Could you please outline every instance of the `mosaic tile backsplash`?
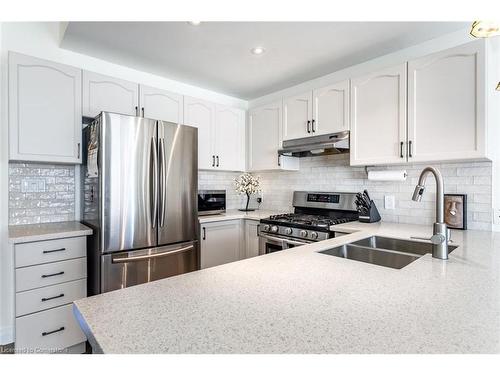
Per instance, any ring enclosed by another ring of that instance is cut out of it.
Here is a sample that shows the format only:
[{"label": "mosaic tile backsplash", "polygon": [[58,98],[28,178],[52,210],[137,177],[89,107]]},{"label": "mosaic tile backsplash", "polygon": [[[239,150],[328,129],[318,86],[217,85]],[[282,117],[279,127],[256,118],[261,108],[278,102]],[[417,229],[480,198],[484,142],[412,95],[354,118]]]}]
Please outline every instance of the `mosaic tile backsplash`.
[{"label": "mosaic tile backsplash", "polygon": [[9,225],[30,224],[75,220],[75,167],[70,165],[60,165],[25,163],[9,163]]}]

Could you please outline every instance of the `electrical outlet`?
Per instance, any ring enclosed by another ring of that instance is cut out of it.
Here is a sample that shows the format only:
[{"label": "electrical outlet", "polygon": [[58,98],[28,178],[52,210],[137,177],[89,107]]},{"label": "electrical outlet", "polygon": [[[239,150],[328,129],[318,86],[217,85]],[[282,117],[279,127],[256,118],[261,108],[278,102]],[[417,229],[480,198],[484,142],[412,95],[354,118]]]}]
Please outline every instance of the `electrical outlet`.
[{"label": "electrical outlet", "polygon": [[396,209],[395,208],[395,197],[392,195],[385,195],[384,198],[384,205],[385,209],[392,210]]},{"label": "electrical outlet", "polygon": [[495,225],[500,225],[500,208],[496,208],[492,211],[494,211],[494,218],[493,220]]},{"label": "electrical outlet", "polygon": [[21,192],[26,193],[28,193],[45,192],[46,188],[45,187],[45,180],[41,179],[31,178],[26,178],[22,180],[21,185]]}]

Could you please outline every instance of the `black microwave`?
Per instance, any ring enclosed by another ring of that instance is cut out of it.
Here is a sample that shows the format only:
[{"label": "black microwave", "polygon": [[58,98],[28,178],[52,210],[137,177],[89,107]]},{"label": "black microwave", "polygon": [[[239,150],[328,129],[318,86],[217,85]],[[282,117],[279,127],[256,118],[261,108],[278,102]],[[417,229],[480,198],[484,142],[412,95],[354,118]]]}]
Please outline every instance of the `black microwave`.
[{"label": "black microwave", "polygon": [[224,213],[226,210],[226,190],[200,190],[198,193],[198,215],[208,215]]}]

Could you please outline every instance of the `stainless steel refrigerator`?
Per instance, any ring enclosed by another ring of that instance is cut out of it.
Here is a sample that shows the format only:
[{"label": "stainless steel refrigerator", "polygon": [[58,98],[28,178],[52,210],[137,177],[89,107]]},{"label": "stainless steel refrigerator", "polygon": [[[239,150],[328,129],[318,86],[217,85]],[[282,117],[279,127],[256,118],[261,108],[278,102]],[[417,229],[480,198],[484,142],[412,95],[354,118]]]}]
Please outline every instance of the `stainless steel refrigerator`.
[{"label": "stainless steel refrigerator", "polygon": [[103,112],[83,130],[83,164],[81,170],[82,192],[82,221],[94,230],[88,241],[88,292],[90,296],[199,269],[198,223],[197,214],[197,128],[144,118]]}]

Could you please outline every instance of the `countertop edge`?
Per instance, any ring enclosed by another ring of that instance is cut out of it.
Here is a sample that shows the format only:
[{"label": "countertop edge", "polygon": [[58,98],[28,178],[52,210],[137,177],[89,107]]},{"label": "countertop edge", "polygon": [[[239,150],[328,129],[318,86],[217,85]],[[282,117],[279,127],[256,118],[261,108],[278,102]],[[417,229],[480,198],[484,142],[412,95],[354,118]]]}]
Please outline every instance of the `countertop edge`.
[{"label": "countertop edge", "polygon": [[16,244],[50,240],[54,240],[75,237],[93,235],[93,230],[89,227],[77,221],[70,221],[68,222],[62,222],[39,224],[33,224],[9,226],[9,238],[8,240],[10,244]]},{"label": "countertop edge", "polygon": [[80,312],[76,303],[73,301],[72,307],[73,313],[79,325],[90,344],[92,348],[92,354],[104,354],[104,352],[96,339],[93,334],[91,330],[83,316]]}]

